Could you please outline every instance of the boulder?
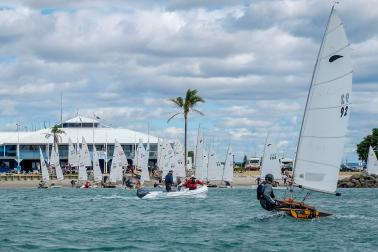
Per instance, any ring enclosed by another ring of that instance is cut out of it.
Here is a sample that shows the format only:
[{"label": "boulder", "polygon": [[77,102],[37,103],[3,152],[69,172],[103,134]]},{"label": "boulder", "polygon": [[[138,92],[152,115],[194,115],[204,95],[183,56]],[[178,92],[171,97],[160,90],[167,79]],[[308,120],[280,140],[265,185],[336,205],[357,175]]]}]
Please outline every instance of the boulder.
[{"label": "boulder", "polygon": [[348,188],[352,188],[356,185],[355,184],[351,182],[347,182],[346,185]]}]

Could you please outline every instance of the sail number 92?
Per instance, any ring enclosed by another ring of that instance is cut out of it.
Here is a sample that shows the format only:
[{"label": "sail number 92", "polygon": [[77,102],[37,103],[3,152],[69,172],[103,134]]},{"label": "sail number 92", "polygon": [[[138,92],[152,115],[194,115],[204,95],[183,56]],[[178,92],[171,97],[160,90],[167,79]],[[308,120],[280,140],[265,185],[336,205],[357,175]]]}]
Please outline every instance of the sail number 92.
[{"label": "sail number 92", "polygon": [[349,97],[349,93],[345,93],[347,94],[342,94],[341,97],[341,106],[342,104],[340,111],[340,117],[345,117],[347,115],[348,111]]}]

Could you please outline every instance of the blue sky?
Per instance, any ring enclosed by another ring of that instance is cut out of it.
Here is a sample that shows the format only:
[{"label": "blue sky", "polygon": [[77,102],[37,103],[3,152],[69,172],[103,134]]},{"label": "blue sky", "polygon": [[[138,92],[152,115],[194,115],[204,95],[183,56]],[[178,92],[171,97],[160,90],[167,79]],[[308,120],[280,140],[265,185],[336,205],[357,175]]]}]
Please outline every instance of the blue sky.
[{"label": "blue sky", "polygon": [[[228,145],[232,146],[239,160],[244,155],[260,155],[268,130],[276,142],[281,153],[290,157],[294,157],[303,110],[315,59],[324,28],[331,8],[331,1],[301,1],[295,0],[251,1],[146,1],[100,1],[96,0],[72,1],[53,1],[47,0],[11,1],[4,0],[0,6],[0,130],[15,130],[17,120],[29,128],[43,126],[43,122],[53,124],[60,119],[60,94],[63,93],[64,118],[67,119],[77,114],[92,116],[94,112],[99,115],[104,123],[146,132],[148,122],[153,135],[164,137],[182,136],[184,122],[178,118],[167,125],[166,121],[176,110],[166,99],[183,95],[187,88],[196,88],[207,102],[197,108],[206,113],[204,117],[193,115],[190,121],[190,146],[193,146],[198,124],[202,126],[209,143],[213,143],[219,153],[225,152]],[[377,127],[378,103],[377,73],[378,43],[378,15],[378,0],[353,1],[347,0],[337,6],[351,44],[354,68],[353,101],[345,155],[350,160],[356,159],[355,146],[373,127]]]}]

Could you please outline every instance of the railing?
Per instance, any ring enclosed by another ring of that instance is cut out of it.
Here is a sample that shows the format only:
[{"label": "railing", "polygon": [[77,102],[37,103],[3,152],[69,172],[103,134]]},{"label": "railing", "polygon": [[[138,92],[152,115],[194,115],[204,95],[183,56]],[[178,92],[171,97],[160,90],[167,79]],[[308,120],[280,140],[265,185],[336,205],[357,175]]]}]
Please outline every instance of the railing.
[{"label": "railing", "polygon": [[[39,160],[40,156],[39,150],[21,150],[20,153],[20,158],[23,159],[32,159]],[[68,150],[59,150],[59,153],[60,159],[68,159]],[[15,151],[7,151],[6,153],[6,157],[8,158],[12,158],[16,159],[18,157],[17,156]],[[149,159],[157,159],[157,151],[150,151]],[[128,158],[134,157],[133,156],[133,152],[126,151],[125,153]],[[111,159],[113,152],[108,151],[108,158]],[[42,152],[45,157],[45,159],[47,159],[45,150],[44,152],[43,150]],[[103,155],[100,155],[100,159],[104,159]],[[90,152],[91,157],[92,156],[92,152]],[[0,159],[1,157],[3,155],[0,155]],[[51,156],[51,152],[50,150],[50,154]]]},{"label": "railing", "polygon": [[[42,175],[40,174],[0,174],[0,181],[23,181],[34,180],[38,181],[42,180]],[[64,175],[65,179],[78,179],[78,174],[66,174]],[[50,175],[50,179],[52,180],[56,180],[57,179],[56,175]]]}]

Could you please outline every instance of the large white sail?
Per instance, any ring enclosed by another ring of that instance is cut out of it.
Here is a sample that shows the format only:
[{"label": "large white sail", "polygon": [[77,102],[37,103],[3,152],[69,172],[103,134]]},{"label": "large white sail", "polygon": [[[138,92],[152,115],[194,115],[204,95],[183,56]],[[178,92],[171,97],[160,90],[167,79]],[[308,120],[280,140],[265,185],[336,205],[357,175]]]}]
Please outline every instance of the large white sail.
[{"label": "large white sail", "polygon": [[372,147],[370,145],[369,150],[367,164],[367,170],[368,174],[374,174],[378,175],[378,162],[377,157]]},{"label": "large white sail", "polygon": [[184,151],[184,147],[178,139],[176,138],[175,142],[174,143],[174,154],[176,158],[175,172],[177,176],[181,177],[185,177],[186,175],[184,161],[185,163]]},{"label": "large white sail", "polygon": [[157,165],[162,171],[163,163],[163,154],[164,150],[163,143],[163,139],[159,138],[158,138],[157,155]]},{"label": "large white sail", "polygon": [[169,141],[165,139],[163,143],[163,151],[162,162],[162,166],[161,171],[162,169],[162,174],[163,178],[166,176],[170,169],[171,171],[172,167],[172,164],[171,160],[174,155],[174,152],[171,145]]},{"label": "large white sail", "polygon": [[195,157],[195,174],[198,179],[203,179],[205,178],[204,163],[204,142],[203,133],[201,128],[198,129],[197,141]]},{"label": "large white sail", "polygon": [[82,141],[81,154],[81,160],[82,158],[85,164],[85,166],[92,166],[91,158],[90,155],[87,143],[86,142],[84,137],[82,137]]},{"label": "large white sail", "polygon": [[51,150],[50,166],[54,168],[56,173],[57,179],[58,180],[63,180],[64,178],[62,170],[60,165],[60,161],[58,149],[54,144],[52,151]]},{"label": "large white sail", "polygon": [[102,174],[101,169],[99,163],[99,159],[97,151],[95,146],[93,146],[93,169],[94,181],[99,182],[103,181],[102,180]]},{"label": "large white sail", "polygon": [[78,180],[81,181],[87,181],[88,179],[87,170],[86,166],[85,159],[82,158],[82,151],[80,147],[78,145],[78,151],[79,163],[78,176]]},{"label": "large white sail", "polygon": [[123,167],[127,167],[128,164],[127,159],[122,147],[117,140],[115,140],[113,156],[112,163],[111,162],[110,181],[113,182],[122,181],[123,177]]},{"label": "large white sail", "polygon": [[78,167],[78,162],[79,162],[77,153],[72,142],[70,138],[69,139],[68,143],[69,141],[68,158],[68,162],[71,167]]},{"label": "large white sail", "polygon": [[233,154],[232,149],[233,148],[229,147],[227,153],[225,162],[223,172],[223,181],[233,182],[233,166],[234,165],[233,158]]},{"label": "large white sail", "polygon": [[142,158],[141,171],[141,183],[143,183],[145,181],[150,181],[149,170],[148,170],[149,152],[150,148],[149,143],[147,143],[147,147],[144,151]]},{"label": "large white sail", "polygon": [[41,167],[42,179],[44,181],[48,181],[50,180],[48,170],[43,156],[41,148],[39,148],[40,152],[40,163]]},{"label": "large white sail", "polygon": [[268,135],[265,145],[264,149],[264,153],[262,161],[261,172],[260,177],[264,179],[267,174],[272,174],[275,180],[276,179],[280,179],[281,177],[281,169],[278,154],[276,147],[273,143],[269,136]]},{"label": "large white sail", "polygon": [[349,49],[349,44],[342,23],[335,10],[332,8],[328,23],[319,52],[314,71],[303,120],[299,139],[296,159],[294,167],[294,181],[296,185],[300,185],[305,188],[323,192],[334,193],[336,192],[338,176],[341,163],[349,118],[352,86],[352,68]]},{"label": "large white sail", "polygon": [[134,165],[139,168],[141,168],[143,164],[144,160],[143,161],[145,154],[145,149],[142,140],[140,139],[136,150],[136,154],[134,160],[135,164]]},{"label": "large white sail", "polygon": [[223,167],[221,167],[219,162],[217,162],[217,156],[214,150],[212,149],[210,149],[208,159],[208,173],[207,173],[209,182],[210,181],[213,180],[222,180],[223,171]]}]

